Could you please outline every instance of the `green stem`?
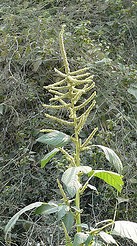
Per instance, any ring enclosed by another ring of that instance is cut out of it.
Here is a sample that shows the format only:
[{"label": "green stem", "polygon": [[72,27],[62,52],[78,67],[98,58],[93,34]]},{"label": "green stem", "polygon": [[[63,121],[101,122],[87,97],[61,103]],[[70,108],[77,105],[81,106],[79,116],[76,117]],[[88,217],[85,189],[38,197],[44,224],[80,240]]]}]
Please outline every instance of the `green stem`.
[{"label": "green stem", "polygon": [[[58,74],[63,78],[63,83],[65,79],[65,85],[63,84],[64,86],[68,88],[69,92],[65,96],[61,94],[61,91],[56,93],[56,89],[58,91],[58,87],[52,88],[54,87],[51,88],[53,93],[57,96],[55,98],[50,100],[58,101],[69,110],[70,114],[70,119],[73,120],[68,122],[65,120],[61,120],[54,116],[51,116],[47,115],[48,117],[53,119],[61,123],[62,123],[73,126],[74,128],[74,140],[75,148],[74,157],[69,156],[68,152],[64,152],[64,153],[67,158],[72,164],[73,165],[78,167],[81,165],[80,160],[80,152],[82,151],[81,144],[79,136],[79,134],[90,112],[95,104],[95,100],[92,103],[85,112],[82,116],[78,117],[76,111],[82,109],[89,104],[96,94],[96,92],[93,93],[85,102],[80,105],[76,106],[77,103],[83,92],[82,90],[78,92],[78,88],[74,88],[80,85],[84,85],[84,89],[88,88],[87,89],[87,92],[88,91],[94,87],[94,83],[87,88],[88,84],[92,82],[92,76],[89,76],[89,73],[84,73],[83,75],[83,72],[87,70],[87,68],[74,72],[70,72],[69,64],[68,62],[63,39],[64,29],[64,25],[63,25],[59,36],[59,40],[61,53],[63,60],[63,61],[65,68],[65,74],[57,70]],[[79,189],[76,194],[75,201],[75,205],[77,209],[76,214],[75,214],[77,233],[82,231],[81,225],[81,221],[80,202],[81,190]],[[58,185],[59,187],[65,202],[68,203],[65,193],[61,185],[58,180]],[[86,147],[89,142],[92,138],[94,134],[95,129],[84,143],[82,147]],[[63,226],[65,233],[67,243],[69,243],[69,238],[64,224]],[[63,98],[70,99],[71,103],[68,105],[65,100],[63,102]],[[56,85],[59,85],[59,91],[61,86],[62,82],[61,83],[57,82]],[[87,186],[87,182],[82,191],[83,192]],[[79,177],[79,183],[80,181],[80,175]],[[62,100],[62,101],[59,101],[59,99]],[[58,105],[55,107],[58,108]],[[83,244],[79,245],[82,246]],[[84,80],[82,79],[85,78]]]},{"label": "green stem", "polygon": [[65,203],[65,204],[69,206],[70,204],[65,192],[64,191],[62,186],[59,180],[60,179],[57,179],[57,183],[60,191],[62,195],[63,199]]},{"label": "green stem", "polygon": [[[76,129],[77,127],[77,126],[76,124],[75,131],[75,139],[76,151],[75,156],[76,166],[80,166],[80,142],[78,134]],[[74,124],[75,126],[75,123]]]},{"label": "green stem", "polygon": [[100,228],[94,229],[90,231],[90,234],[93,235],[94,234],[95,235],[99,233],[101,231],[107,228],[108,227],[112,226],[114,223],[113,219],[111,222],[106,225],[105,225]]},{"label": "green stem", "polygon": [[[71,105],[70,110],[71,117],[73,121],[74,129],[74,137],[75,149],[74,158],[75,166],[80,166],[80,151],[81,151],[80,147],[80,143],[79,134],[77,130],[78,125],[77,121],[77,117],[74,103],[73,96],[73,83],[70,83],[69,93],[71,101]],[[75,199],[75,203],[76,207],[78,210],[76,213],[76,222],[77,232],[81,232],[81,225],[80,227],[81,222],[80,205],[80,191],[77,191]]]},{"label": "green stem", "polygon": [[[75,158],[76,166],[80,166],[80,142],[79,135],[77,129],[77,119],[75,110],[73,107],[74,113],[74,118],[75,134],[75,148],[76,146],[75,153]],[[77,232],[81,232],[82,229],[80,225],[81,225],[81,220],[80,205],[80,190],[78,190],[76,194],[75,203],[76,207],[78,210],[78,212],[76,214],[76,222]],[[80,177],[79,178],[80,180]]]},{"label": "green stem", "polygon": [[62,226],[64,230],[66,242],[66,246],[72,246],[71,240],[70,236],[69,236],[66,228],[64,223],[62,221]]},{"label": "green stem", "polygon": [[80,227],[81,221],[80,206],[80,194],[78,190],[76,194],[75,204],[77,209],[79,210],[76,214],[76,222],[77,232],[81,232],[81,225]]}]

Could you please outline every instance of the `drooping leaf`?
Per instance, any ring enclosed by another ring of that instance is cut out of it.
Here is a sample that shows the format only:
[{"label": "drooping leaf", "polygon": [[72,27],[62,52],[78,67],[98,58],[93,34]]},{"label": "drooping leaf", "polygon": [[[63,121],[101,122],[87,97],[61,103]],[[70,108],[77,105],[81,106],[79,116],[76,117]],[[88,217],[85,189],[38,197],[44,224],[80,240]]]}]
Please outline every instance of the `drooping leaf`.
[{"label": "drooping leaf", "polygon": [[101,231],[99,234],[102,239],[108,244],[114,243],[112,244],[118,245],[114,238],[109,234],[105,233],[107,232]]},{"label": "drooping leaf", "polygon": [[59,206],[58,207],[58,220],[62,219],[68,212],[69,210],[69,206],[68,206],[64,204]]},{"label": "drooping leaf", "polygon": [[107,160],[113,165],[118,172],[119,173],[121,174],[123,169],[123,167],[122,163],[120,159],[115,152],[111,149],[107,147],[100,145],[93,145],[100,148],[103,150]]},{"label": "drooping leaf", "polygon": [[76,193],[82,186],[79,181],[79,179],[78,174],[83,173],[87,174],[88,173],[92,170],[92,168],[88,166],[81,166],[77,167],[71,167],[67,169],[64,173],[62,177],[62,182],[66,185],[67,189],[68,192],[71,197],[74,197]]},{"label": "drooping leaf", "polygon": [[50,145],[54,147],[61,147],[67,144],[70,140],[70,136],[65,134],[62,132],[56,130],[51,132],[50,133],[44,134],[35,141],[37,141],[41,143]]},{"label": "drooping leaf", "polygon": [[82,232],[79,232],[75,234],[73,246],[77,246],[84,243],[87,239],[89,236],[89,234],[86,234]]},{"label": "drooping leaf", "polygon": [[35,213],[38,214],[48,215],[54,213],[58,212],[58,204],[51,202],[53,203],[48,202],[50,203],[44,203],[39,207],[36,209]]},{"label": "drooping leaf", "polygon": [[33,203],[25,207],[15,214],[9,221],[5,228],[5,239],[6,241],[7,237],[8,234],[14,226],[16,222],[21,215],[27,211],[32,210],[32,209],[40,207],[43,203],[44,202],[36,202],[34,203]]},{"label": "drooping leaf", "polygon": [[137,223],[128,221],[115,221],[115,223],[113,224],[115,224],[114,228],[112,232],[113,235],[117,235],[123,237],[121,238],[126,238],[130,239],[134,242],[137,243]]},{"label": "drooping leaf", "polygon": [[93,236],[91,235],[90,234],[84,244],[86,246],[92,245],[90,244],[93,239]]},{"label": "drooping leaf", "polygon": [[70,232],[74,223],[74,216],[72,212],[70,210],[63,218],[62,220],[64,223],[68,233]]},{"label": "drooping leaf", "polygon": [[59,153],[59,149],[57,148],[54,149],[50,152],[44,156],[44,157],[41,161],[41,168],[44,168],[46,164],[50,161],[51,158],[55,156],[58,151]]},{"label": "drooping leaf", "polygon": [[94,176],[99,178],[103,180],[108,184],[111,186],[112,186],[119,192],[121,192],[122,187],[124,183],[123,184],[122,176],[116,173],[110,171],[100,170],[94,170],[96,171],[91,171],[89,174],[89,176]]}]

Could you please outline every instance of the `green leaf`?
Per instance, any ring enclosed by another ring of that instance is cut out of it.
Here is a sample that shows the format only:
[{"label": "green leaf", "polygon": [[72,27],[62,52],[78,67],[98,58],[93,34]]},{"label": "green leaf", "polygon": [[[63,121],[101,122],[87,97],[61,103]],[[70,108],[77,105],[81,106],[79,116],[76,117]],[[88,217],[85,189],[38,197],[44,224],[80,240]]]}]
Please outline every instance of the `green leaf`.
[{"label": "green leaf", "polygon": [[96,146],[100,148],[104,151],[106,158],[115,168],[118,172],[119,173],[121,174],[123,169],[123,167],[122,163],[120,159],[113,150],[107,147],[100,145],[94,145],[92,146]]},{"label": "green leaf", "polygon": [[84,244],[86,246],[92,245],[91,244],[90,245],[91,241],[93,241],[93,236],[91,235],[90,234]]},{"label": "green leaf", "polygon": [[62,219],[68,212],[69,210],[69,206],[68,206],[64,204],[58,204],[54,202],[47,202],[49,203],[44,203],[39,207],[36,209],[35,214],[49,215],[54,213],[58,213],[58,220]]},{"label": "green leaf", "polygon": [[115,221],[114,225],[115,225],[113,230],[112,233],[113,235],[117,235],[123,237],[121,238],[126,238],[130,239],[134,242],[137,243],[137,223],[128,221]]},{"label": "green leaf", "polygon": [[27,211],[28,211],[41,206],[43,203],[44,202],[37,202],[33,203],[25,207],[15,214],[9,221],[5,228],[5,239],[6,241],[7,237],[8,234],[14,226],[16,222],[21,215]]},{"label": "green leaf", "polygon": [[137,84],[131,84],[127,91],[128,91],[128,93],[132,94],[137,100]]},{"label": "green leaf", "polygon": [[67,214],[69,210],[69,206],[68,206],[64,204],[62,206],[61,204],[58,208],[58,220],[60,220]]},{"label": "green leaf", "polygon": [[36,141],[41,143],[50,145],[54,147],[61,147],[67,144],[70,140],[70,136],[63,133],[55,130],[56,131],[49,132],[51,133],[44,134],[36,140]]},{"label": "green leaf", "polygon": [[70,232],[74,223],[74,216],[72,212],[70,210],[63,218],[62,220],[64,223],[68,233],[69,232]]},{"label": "green leaf", "polygon": [[55,156],[58,151],[59,153],[59,149],[57,148],[54,149],[50,152],[44,156],[44,157],[41,161],[41,168],[44,168],[46,164],[50,161],[51,158]]},{"label": "green leaf", "polygon": [[114,243],[112,244],[118,245],[114,238],[110,235],[103,231],[102,230],[99,234],[102,239],[108,244]]},{"label": "green leaf", "polygon": [[67,169],[64,173],[62,177],[62,182],[66,185],[67,189],[68,192],[71,197],[74,197],[76,193],[82,186],[79,181],[78,175],[81,173],[85,173],[85,174],[89,173],[92,169],[91,167],[87,166],[81,166],[77,167],[71,167]]},{"label": "green leaf", "polygon": [[77,246],[84,243],[86,241],[89,236],[89,234],[81,233],[83,232],[79,232],[75,234],[73,246]]},{"label": "green leaf", "polygon": [[116,173],[110,171],[100,170],[94,170],[96,171],[91,171],[89,174],[89,176],[94,176],[99,178],[103,180],[108,184],[112,186],[119,192],[121,192],[122,187],[124,183],[123,184],[122,176]]},{"label": "green leaf", "polygon": [[48,202],[50,203],[44,203],[39,207],[36,209],[35,214],[40,214],[47,215],[58,212],[58,205],[57,204],[53,202]]}]

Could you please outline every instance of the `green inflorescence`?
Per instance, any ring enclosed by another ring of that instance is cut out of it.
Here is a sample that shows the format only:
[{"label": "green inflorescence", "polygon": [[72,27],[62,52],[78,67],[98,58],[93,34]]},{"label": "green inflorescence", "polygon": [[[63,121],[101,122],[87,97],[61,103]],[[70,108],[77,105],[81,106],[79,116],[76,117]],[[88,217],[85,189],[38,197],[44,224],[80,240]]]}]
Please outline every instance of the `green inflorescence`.
[{"label": "green inflorescence", "polygon": [[[75,137],[73,137],[73,141],[78,144],[76,148],[79,153],[86,148],[93,137],[97,130],[96,127],[82,145],[79,140],[79,135],[91,111],[95,105],[96,101],[94,99],[96,95],[96,91],[92,92],[92,90],[95,86],[95,83],[93,82],[93,78],[88,71],[89,69],[88,67],[71,72],[70,70],[64,45],[63,37],[64,31],[64,26],[62,26],[62,29],[59,35],[59,40],[61,53],[63,60],[65,71],[64,73],[55,68],[55,72],[61,77],[60,81],[43,87],[55,96],[49,100],[52,102],[52,105],[47,104],[43,104],[44,107],[48,109],[54,109],[56,110],[61,109],[65,109],[69,114],[69,120],[59,118],[50,114],[45,114],[46,117],[59,123],[73,127],[75,133]],[[86,92],[91,92],[91,95],[86,99],[82,102],[82,96],[88,93]],[[75,165],[80,165],[79,161],[77,160]],[[47,131],[43,129],[42,132]]]}]

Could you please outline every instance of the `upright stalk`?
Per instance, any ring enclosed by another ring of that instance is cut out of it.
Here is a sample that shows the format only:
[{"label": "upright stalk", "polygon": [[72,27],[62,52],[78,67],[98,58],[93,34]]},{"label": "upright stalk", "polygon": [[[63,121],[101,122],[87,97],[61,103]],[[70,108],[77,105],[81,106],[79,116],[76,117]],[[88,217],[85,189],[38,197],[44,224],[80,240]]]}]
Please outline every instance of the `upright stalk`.
[{"label": "upright stalk", "polygon": [[77,232],[81,232],[81,228],[82,230],[81,225],[81,221],[80,206],[80,193],[81,192],[77,191],[75,201],[76,208],[78,209],[78,212],[76,212],[76,222]]},{"label": "upright stalk", "polygon": [[[79,69],[79,70],[71,72],[70,70],[64,45],[63,37],[64,31],[64,25],[59,35],[59,41],[61,53],[63,60],[64,68],[65,72],[60,71],[56,69],[55,70],[62,79],[59,81],[44,87],[55,96],[49,100],[54,103],[53,105],[45,104],[43,106],[49,109],[49,108],[57,110],[63,108],[69,112],[69,120],[59,118],[55,116],[45,113],[46,117],[57,122],[68,126],[73,128],[73,135],[72,140],[75,146],[75,150],[74,150],[73,154],[69,154],[65,149],[61,148],[60,149],[70,163],[70,167],[74,168],[78,168],[81,166],[80,155],[82,151],[86,148],[97,130],[97,128],[93,130],[84,143],[81,143],[81,138],[80,140],[79,135],[88,117],[88,116],[95,104],[94,96],[95,97],[97,92],[93,92],[90,91],[94,88],[95,84],[92,79],[94,78],[87,72],[88,68]],[[79,187],[74,195],[76,211],[74,216],[75,218],[77,233],[82,232],[81,221],[81,208],[80,204],[81,194],[81,190]],[[58,180],[58,185],[61,193],[63,197],[64,202],[67,206],[69,201],[63,190],[62,186]],[[89,97],[85,101],[81,103],[80,99],[83,94],[87,94],[87,92],[92,92],[91,93]],[[68,238],[66,231],[65,224],[63,227],[65,232],[66,242],[69,242]],[[81,173],[78,172],[78,180],[80,184]],[[82,244],[78,246],[82,246]],[[91,103],[92,100],[94,101]]]},{"label": "upright stalk", "polygon": [[[74,121],[75,129],[75,152],[76,150],[75,155],[75,160],[76,166],[80,166],[80,141],[79,136],[77,130],[77,121],[75,117]],[[76,214],[76,220],[77,232],[81,232],[81,225],[80,227],[81,221],[80,206],[80,194],[79,189],[76,194],[75,201],[76,209],[77,207],[78,211]],[[79,178],[80,180],[80,177]]]},{"label": "upright stalk", "polygon": [[[73,91],[73,84],[72,82],[68,80],[69,88],[69,94],[71,99],[70,112],[71,118],[73,119],[75,135],[75,155],[74,153],[75,166],[80,166],[80,144],[79,135],[77,130],[78,126],[77,121],[77,117],[76,113],[75,108],[73,97],[74,92]],[[68,76],[69,76],[70,71],[69,64],[67,60],[67,56],[66,54],[63,40],[64,26],[63,26],[59,36],[60,42],[60,48],[64,64],[65,68],[65,71]],[[75,199],[75,205],[78,211],[76,213],[76,222],[77,232],[81,232],[81,225],[80,227],[81,222],[80,205],[80,193],[81,192],[77,191]]]}]

